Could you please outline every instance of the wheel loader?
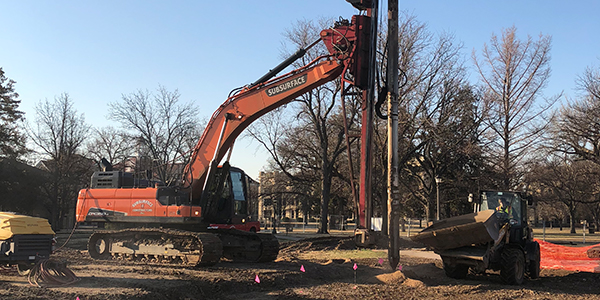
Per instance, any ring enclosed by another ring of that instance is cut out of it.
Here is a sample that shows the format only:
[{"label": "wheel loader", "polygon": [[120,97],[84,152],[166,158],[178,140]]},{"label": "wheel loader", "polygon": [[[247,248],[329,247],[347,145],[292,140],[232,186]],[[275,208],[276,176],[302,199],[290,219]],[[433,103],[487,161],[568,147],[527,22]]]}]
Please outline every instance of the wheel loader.
[{"label": "wheel loader", "polygon": [[[469,271],[482,274],[487,270],[499,270],[502,280],[508,284],[519,285],[523,283],[526,274],[532,279],[538,278],[540,271],[540,248],[538,243],[534,241],[532,231],[527,221],[527,206],[529,198],[518,192],[490,191],[482,191],[474,206],[474,213],[446,219],[434,223],[412,238],[412,240],[420,242],[433,249],[443,259],[443,267],[446,275],[452,278],[462,279],[466,277]],[[507,203],[508,207],[501,208],[501,202]]]},{"label": "wheel loader", "polygon": [[52,252],[55,241],[54,236],[55,234],[47,220],[42,218],[20,215],[15,213],[5,212],[0,212],[0,264],[9,265],[17,265],[17,269],[21,275],[26,275],[31,267],[38,261],[42,259],[48,259]]}]

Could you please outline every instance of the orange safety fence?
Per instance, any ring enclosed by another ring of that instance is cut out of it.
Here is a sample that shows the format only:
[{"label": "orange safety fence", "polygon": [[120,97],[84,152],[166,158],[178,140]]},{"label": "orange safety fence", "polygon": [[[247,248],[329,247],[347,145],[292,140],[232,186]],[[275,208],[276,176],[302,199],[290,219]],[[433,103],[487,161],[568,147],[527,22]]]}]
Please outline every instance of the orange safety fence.
[{"label": "orange safety fence", "polygon": [[572,247],[559,245],[535,239],[540,245],[541,258],[540,265],[541,269],[560,269],[572,271],[600,273],[600,258],[589,258],[587,252],[591,248],[600,246],[600,244],[580,247]]}]

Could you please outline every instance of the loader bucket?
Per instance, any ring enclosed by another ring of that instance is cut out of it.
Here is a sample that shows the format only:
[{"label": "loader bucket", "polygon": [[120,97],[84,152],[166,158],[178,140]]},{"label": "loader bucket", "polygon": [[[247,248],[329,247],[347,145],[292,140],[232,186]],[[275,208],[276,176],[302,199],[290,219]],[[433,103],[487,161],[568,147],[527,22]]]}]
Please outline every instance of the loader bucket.
[{"label": "loader bucket", "polygon": [[442,250],[453,249],[476,244],[483,244],[491,241],[495,241],[498,237],[501,226],[498,220],[494,215],[495,210],[486,210],[480,212],[468,214],[442,220],[437,222],[423,230],[418,234],[411,237],[412,240],[423,244],[436,250]]}]

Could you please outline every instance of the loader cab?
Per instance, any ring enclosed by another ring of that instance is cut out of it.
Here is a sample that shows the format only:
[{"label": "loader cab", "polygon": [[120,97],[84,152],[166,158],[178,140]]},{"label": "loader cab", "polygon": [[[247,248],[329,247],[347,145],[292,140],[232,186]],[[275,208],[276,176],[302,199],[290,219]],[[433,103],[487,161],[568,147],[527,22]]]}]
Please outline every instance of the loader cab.
[{"label": "loader cab", "polygon": [[[481,206],[480,211],[492,209],[503,215],[499,217],[506,217],[512,225],[520,225],[522,222],[522,212],[526,210],[522,206],[522,200],[519,193],[514,192],[492,191],[484,191],[481,195]],[[507,209],[501,209],[501,207],[508,207],[509,212],[505,213]]]},{"label": "loader cab", "polygon": [[[507,222],[511,225],[510,236],[511,242],[521,243],[524,237],[528,236],[527,213],[527,207],[528,199],[519,192],[503,191],[482,191],[480,195],[479,211],[492,210],[496,210],[496,216],[501,223]],[[502,202],[509,205],[511,210],[508,214],[503,210],[499,208]]]}]

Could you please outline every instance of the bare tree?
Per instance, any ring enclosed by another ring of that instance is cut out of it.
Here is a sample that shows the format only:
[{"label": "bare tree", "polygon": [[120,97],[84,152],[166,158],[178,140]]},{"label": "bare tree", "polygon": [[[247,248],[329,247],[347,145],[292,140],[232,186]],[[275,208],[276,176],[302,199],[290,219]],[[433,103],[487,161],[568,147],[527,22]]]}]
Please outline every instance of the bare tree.
[{"label": "bare tree", "polygon": [[122,131],[118,130],[111,126],[107,126],[99,129],[94,129],[94,136],[92,141],[87,144],[87,153],[94,158],[96,162],[100,162],[102,158],[106,159],[111,165],[122,163],[132,154],[133,144],[133,138]]},{"label": "bare tree", "polygon": [[557,122],[554,124],[551,145],[555,150],[561,152],[600,164],[600,102],[591,98],[585,98],[580,101],[566,106],[561,109]]},{"label": "bare tree", "polygon": [[538,191],[541,191],[540,198],[542,202],[560,202],[564,204],[569,214],[570,221],[571,233],[575,233],[575,227],[577,223],[577,216],[578,210],[582,205],[586,205],[598,203],[599,199],[600,186],[597,179],[600,171],[598,166],[588,161],[574,161],[565,156],[555,155],[534,169],[531,176],[535,177],[539,186]]},{"label": "bare tree", "polygon": [[[423,23],[419,22],[415,17],[404,12],[400,15],[399,42],[399,62],[402,73],[399,94],[400,109],[399,116],[399,164],[403,168],[401,173],[406,213],[410,215],[423,212],[427,218],[431,218],[436,198],[436,176],[451,185],[456,184],[458,171],[452,169],[468,168],[457,164],[473,164],[466,158],[477,153],[477,133],[480,121],[485,113],[485,106],[473,89],[466,85],[466,75],[464,67],[464,58],[461,54],[462,45],[456,42],[454,36],[446,33],[432,34]],[[380,174],[385,175],[385,164],[379,163],[382,168]],[[379,145],[380,153],[384,154],[387,149]],[[384,160],[385,155],[378,155],[380,161]],[[378,126],[379,131],[385,131],[385,127]],[[378,139],[383,144],[386,139]],[[465,176],[464,180],[471,180]]]},{"label": "bare tree", "polygon": [[583,92],[582,98],[562,108],[556,123],[554,124],[552,132],[552,148],[558,151],[600,164],[600,69],[596,69],[588,67],[582,76],[578,77],[578,83],[579,87]]},{"label": "bare tree", "polygon": [[535,107],[550,76],[550,59],[551,37],[542,35],[535,41],[529,36],[524,40],[519,40],[516,35],[517,28],[511,27],[502,31],[500,40],[496,35],[492,35],[489,46],[485,43],[479,60],[474,50],[472,56],[475,65],[486,90],[485,97],[491,107],[489,117],[487,121],[489,141],[488,145],[489,163],[495,166],[501,176],[502,188],[507,189],[515,188],[523,175],[523,164],[527,154],[538,141],[550,121],[550,117],[544,115],[562,95],[547,98],[545,104]]},{"label": "bare tree", "polygon": [[134,144],[138,155],[147,153],[151,162],[152,170],[161,181],[171,185],[181,178],[182,168],[187,162],[187,154],[190,149],[190,139],[197,142],[199,129],[198,108],[191,103],[180,104],[180,93],[176,90],[171,92],[160,86],[155,93],[141,90],[127,95],[123,95],[120,102],[109,103],[109,118],[120,123],[129,134],[135,138]]},{"label": "bare tree", "polygon": [[584,74],[578,77],[577,82],[580,89],[584,91],[584,92],[588,97],[593,99],[600,100],[600,68],[589,67],[585,70]]},{"label": "bare tree", "polygon": [[[277,168],[294,180],[308,182],[317,182],[320,187],[321,210],[321,224],[318,232],[328,233],[328,220],[332,181],[336,173],[336,165],[339,161],[340,156],[345,152],[344,130],[341,122],[342,112],[336,107],[336,100],[340,94],[339,81],[335,81],[316,88],[297,98],[289,107],[296,110],[285,112],[296,117],[287,119],[292,126],[287,126],[285,132],[277,128],[267,129],[256,126],[270,125],[266,123],[259,123],[250,130],[250,134],[256,138],[271,154]],[[333,22],[327,19],[322,19],[318,22],[305,20],[297,21],[292,28],[284,32],[284,36],[293,49],[304,48],[319,38],[320,31],[330,26]],[[308,51],[306,55],[294,63],[294,67],[304,66],[322,54],[326,53],[325,45],[319,44]],[[284,57],[289,56],[290,52],[284,49]],[[278,123],[269,123],[274,126]],[[350,115],[351,120],[356,119]]]},{"label": "bare tree", "polygon": [[[553,197],[543,198],[542,197],[541,201],[536,201],[536,206],[537,213],[544,223],[545,222],[549,221],[551,228],[556,222],[559,227],[562,231],[562,226],[564,222],[568,219],[570,215],[569,211],[569,207],[562,202],[557,200]],[[535,215],[536,219],[539,217]]]},{"label": "bare tree", "polygon": [[[458,82],[443,84],[439,91],[438,101],[440,105],[434,113],[428,115],[423,121],[424,125],[417,138],[423,142],[423,147],[419,149],[415,158],[418,168],[409,168],[411,175],[417,177],[419,183],[417,191],[429,220],[434,202],[440,200],[440,215],[443,216],[441,208],[446,207],[447,217],[451,214],[457,215],[465,213],[463,205],[456,199],[466,200],[468,194],[477,191],[478,180],[481,180],[481,170],[483,166],[480,139],[480,125],[484,116],[481,102],[479,96],[467,85],[458,85],[463,83]],[[437,189],[440,189],[441,199],[437,199]],[[448,205],[444,206],[445,201]],[[465,200],[462,204],[466,204]]]},{"label": "bare tree", "polygon": [[77,113],[73,106],[73,102],[67,93],[63,93],[51,102],[47,100],[39,102],[35,108],[36,112],[35,125],[28,130],[29,136],[44,159],[40,164],[41,168],[46,170],[51,174],[48,183],[44,188],[48,199],[45,205],[51,215],[51,223],[54,228],[59,228],[59,222],[65,217],[70,216],[74,217],[75,206],[79,189],[86,185],[93,167],[86,158],[81,155],[83,146],[90,128],[85,122],[84,116]]},{"label": "bare tree", "polygon": [[[592,163],[600,167],[600,71],[596,68],[588,67],[582,75],[578,77],[577,82],[579,88],[583,93],[579,99],[561,108],[559,112],[558,116],[553,124],[550,137],[547,144],[548,149],[554,153],[570,158],[572,160],[582,160],[577,164]],[[600,191],[596,190],[594,194],[594,198],[592,203],[584,203],[588,211],[598,227],[600,212]],[[581,187],[585,188],[589,188],[596,185],[600,177],[598,172],[590,172],[585,176],[592,178]]]}]

